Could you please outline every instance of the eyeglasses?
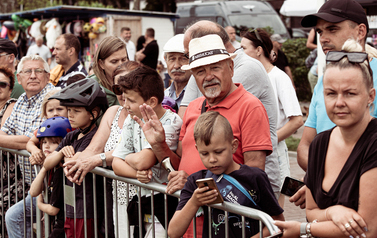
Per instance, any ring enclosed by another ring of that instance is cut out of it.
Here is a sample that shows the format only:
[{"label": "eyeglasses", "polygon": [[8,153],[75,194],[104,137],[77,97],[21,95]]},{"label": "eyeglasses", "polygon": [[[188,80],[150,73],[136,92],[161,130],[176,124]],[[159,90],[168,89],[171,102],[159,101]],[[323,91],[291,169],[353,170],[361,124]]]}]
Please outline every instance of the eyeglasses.
[{"label": "eyeglasses", "polygon": [[347,57],[349,62],[354,63],[362,63],[369,58],[367,53],[359,52],[353,52],[335,51],[329,51],[326,56],[326,63],[333,62],[338,62],[345,57]]},{"label": "eyeglasses", "polygon": [[26,74],[24,75],[30,76],[32,74],[33,70],[35,74],[39,76],[46,72],[44,69],[36,68],[38,69],[29,69],[23,70],[19,73]]},{"label": "eyeglasses", "polygon": [[118,84],[114,84],[112,87],[113,92],[117,95],[122,95],[123,94],[122,87]]},{"label": "eyeglasses", "polygon": [[6,54],[1,54],[0,57],[6,56],[9,55],[8,53]]},{"label": "eyeglasses", "polygon": [[10,84],[6,82],[0,82],[0,88],[7,88],[5,87],[10,86]]}]

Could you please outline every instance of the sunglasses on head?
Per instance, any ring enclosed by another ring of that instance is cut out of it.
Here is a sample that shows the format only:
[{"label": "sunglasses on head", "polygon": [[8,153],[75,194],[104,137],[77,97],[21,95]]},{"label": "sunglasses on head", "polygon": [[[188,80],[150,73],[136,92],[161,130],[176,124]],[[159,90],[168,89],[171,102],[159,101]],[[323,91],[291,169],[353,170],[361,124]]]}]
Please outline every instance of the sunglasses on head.
[{"label": "sunglasses on head", "polygon": [[363,52],[353,52],[335,51],[329,51],[326,56],[326,63],[333,62],[338,62],[345,57],[347,57],[348,61],[352,63],[362,63],[366,60],[368,59],[368,54]]},{"label": "sunglasses on head", "polygon": [[112,87],[112,89],[114,93],[114,94],[118,95],[122,95],[123,94],[122,87],[120,85],[116,84],[115,83]]},{"label": "sunglasses on head", "polygon": [[264,44],[264,43],[260,36],[258,32],[258,29],[256,28],[252,28],[247,32],[253,33],[254,32],[258,40],[263,44]]},{"label": "sunglasses on head", "polygon": [[9,83],[5,82],[0,82],[0,88],[5,88],[10,85]]}]

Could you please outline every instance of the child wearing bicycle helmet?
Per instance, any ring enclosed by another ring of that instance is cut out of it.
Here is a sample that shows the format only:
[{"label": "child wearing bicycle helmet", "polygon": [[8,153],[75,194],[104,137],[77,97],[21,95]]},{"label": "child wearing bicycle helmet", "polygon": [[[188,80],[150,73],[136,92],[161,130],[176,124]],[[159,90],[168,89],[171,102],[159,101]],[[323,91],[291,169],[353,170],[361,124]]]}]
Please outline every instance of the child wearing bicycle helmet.
[{"label": "child wearing bicycle helmet", "polygon": [[[81,152],[88,146],[97,129],[96,122],[100,115],[105,112],[108,106],[106,94],[96,81],[92,79],[86,78],[70,85],[51,97],[51,99],[59,99],[60,105],[68,107],[68,116],[71,126],[78,129],[67,134],[56,150],[51,155],[46,158],[45,166],[49,166],[63,160],[67,161],[76,159]],[[65,231],[68,238],[73,237],[84,237],[85,232],[84,219],[84,206],[86,210],[87,237],[94,237],[94,231],[95,227],[94,223],[93,184],[93,177],[90,173],[84,180],[86,186],[84,191],[82,184],[75,186],[73,190],[76,201],[76,213],[74,207],[67,204],[66,209]],[[73,183],[67,177],[64,184],[73,187]],[[103,194],[99,193],[96,196],[99,205],[101,201]],[[100,186],[103,184],[99,183],[97,187],[97,191],[101,191]],[[74,226],[75,221],[73,217],[76,217],[76,229]],[[86,199],[86,204],[84,204],[84,195]]]},{"label": "child wearing bicycle helmet", "polygon": [[[37,205],[40,210],[51,216],[56,216],[56,218],[51,218],[51,222],[53,226],[53,229],[49,237],[53,237],[64,238],[64,199],[62,178],[63,176],[63,168],[57,163],[51,168],[42,167],[36,178],[33,182],[30,189],[30,193],[32,197],[38,196]],[[37,131],[37,137],[40,141],[40,146],[43,153],[47,157],[55,150],[66,135],[66,134],[72,130],[68,118],[62,117],[53,117],[43,122]],[[44,197],[41,193],[44,187],[44,179],[46,176],[49,170],[48,191],[51,191],[48,204],[44,202]],[[54,172],[54,167],[56,168]]]},{"label": "child wearing bicycle helmet", "polygon": [[[67,118],[68,116],[68,112],[66,107],[60,105],[60,101],[59,101],[55,99],[51,99],[49,98],[60,90],[51,90],[51,91],[47,93],[42,102],[42,106],[41,107],[42,109],[40,117],[44,119],[49,119],[55,117],[63,117]],[[37,131],[39,130],[35,130],[34,135],[27,143],[26,145],[26,149],[30,152],[31,156],[29,158],[31,164],[33,165],[38,164],[42,165],[45,158],[45,154],[43,152],[40,148],[40,141],[37,137]]]}]

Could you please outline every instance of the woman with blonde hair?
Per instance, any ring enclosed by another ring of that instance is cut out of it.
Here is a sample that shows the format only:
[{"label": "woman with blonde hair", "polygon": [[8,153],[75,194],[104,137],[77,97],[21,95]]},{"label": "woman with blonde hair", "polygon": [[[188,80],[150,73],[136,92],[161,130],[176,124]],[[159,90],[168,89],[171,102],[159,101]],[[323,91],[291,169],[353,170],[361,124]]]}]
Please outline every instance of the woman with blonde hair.
[{"label": "woman with blonde hair", "polygon": [[115,105],[119,105],[116,95],[112,91],[112,87],[114,83],[113,74],[116,68],[124,62],[128,61],[128,57],[126,48],[126,44],[121,38],[114,36],[107,36],[101,41],[97,50],[94,56],[93,68],[94,74],[89,77],[96,79],[99,83],[105,90],[109,106]]},{"label": "woman with blonde hair", "polygon": [[310,237],[377,237],[377,211],[375,207],[375,199],[377,195],[377,137],[377,120],[370,113],[376,93],[373,84],[373,76],[367,53],[362,52],[362,47],[354,40],[347,40],[343,47],[343,51],[331,51],[327,53],[326,58],[327,64],[323,79],[325,105],[327,114],[331,120],[336,126],[329,130],[322,132],[315,137],[309,148],[308,170],[305,178],[306,190],[306,211],[307,219],[310,223],[302,223],[293,221],[287,222],[276,221],[276,225],[283,230],[283,237],[299,237],[303,235]]}]

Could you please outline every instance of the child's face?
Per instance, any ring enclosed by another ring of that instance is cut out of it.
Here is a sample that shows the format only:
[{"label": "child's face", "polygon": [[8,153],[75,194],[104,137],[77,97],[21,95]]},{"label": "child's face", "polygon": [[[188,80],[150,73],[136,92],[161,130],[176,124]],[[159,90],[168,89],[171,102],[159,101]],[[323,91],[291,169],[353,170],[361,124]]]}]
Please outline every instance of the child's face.
[{"label": "child's face", "polygon": [[141,105],[144,103],[147,103],[148,105],[148,101],[144,101],[144,100],[140,95],[139,93],[133,90],[126,90],[123,94],[125,98],[125,101],[124,106],[128,112],[131,116],[132,119],[134,115],[135,115],[140,118],[142,118],[139,107]]},{"label": "child's face", "polygon": [[233,161],[233,155],[236,151],[238,146],[238,140],[234,139],[233,141],[225,140],[224,138],[224,134],[222,130],[218,130],[212,135],[209,146],[206,146],[204,142],[200,140],[196,141],[196,147],[199,153],[201,159],[205,167],[213,173],[218,175],[223,173],[228,174],[237,169],[239,165]]},{"label": "child's face", "polygon": [[68,107],[68,118],[72,128],[77,128],[84,129],[90,126],[91,122],[93,119],[92,115],[83,107]]},{"label": "child's face", "polygon": [[48,101],[46,105],[46,115],[47,119],[48,119],[59,116],[64,117],[68,117],[68,114],[67,107],[63,106],[60,105],[60,101],[56,99],[52,99]]},{"label": "child's face", "polygon": [[42,142],[42,150],[44,154],[46,157],[54,151],[58,147],[59,143],[53,141],[51,138],[45,137]]}]

